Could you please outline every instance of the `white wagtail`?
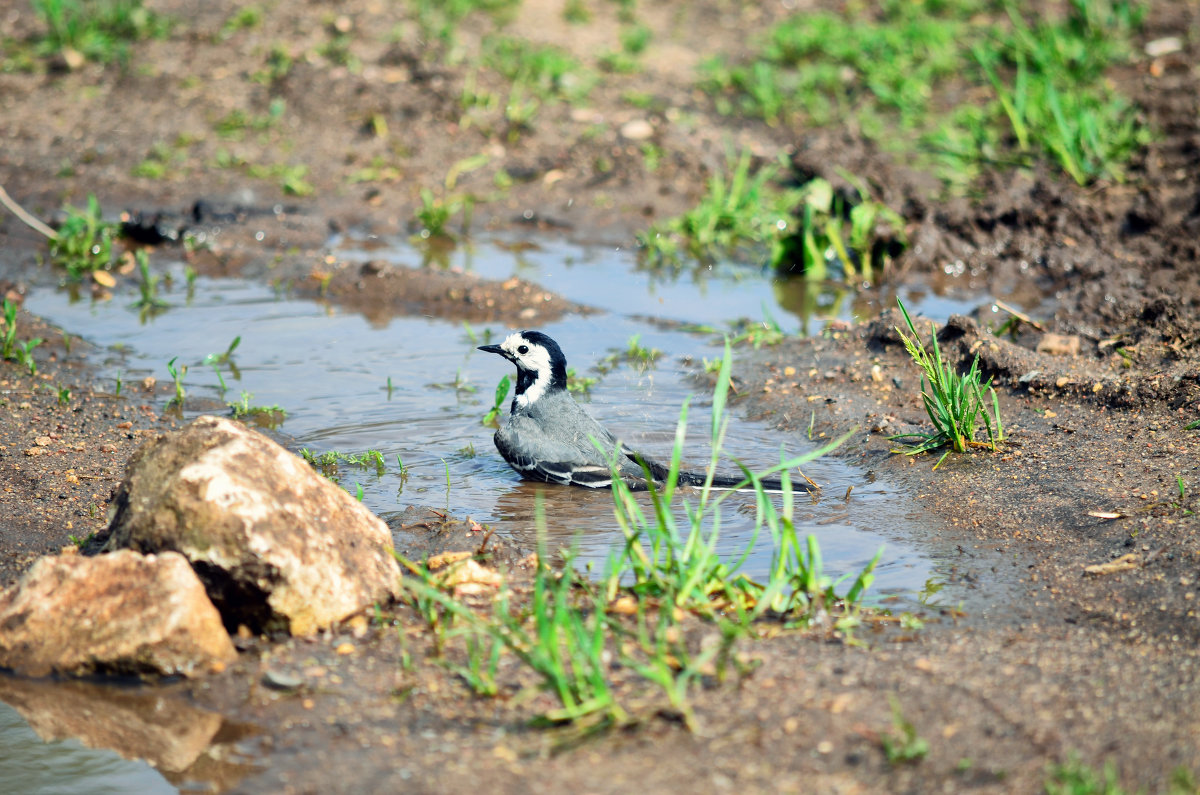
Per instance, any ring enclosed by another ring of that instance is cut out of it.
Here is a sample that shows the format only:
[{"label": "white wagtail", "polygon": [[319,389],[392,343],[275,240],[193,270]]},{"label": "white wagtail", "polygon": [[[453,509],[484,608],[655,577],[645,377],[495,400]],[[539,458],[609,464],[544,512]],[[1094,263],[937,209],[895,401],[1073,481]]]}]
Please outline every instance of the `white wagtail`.
[{"label": "white wagtail", "polygon": [[[525,330],[511,334],[501,344],[480,346],[479,350],[501,355],[517,366],[517,382],[509,416],[495,433],[494,441],[503,458],[523,477],[539,481],[592,488],[607,488],[612,486],[612,475],[607,458],[618,450],[621,456],[619,472],[621,479],[634,488],[647,488],[647,482],[640,462],[645,461],[655,482],[661,484],[670,473],[667,467],[635,452],[620,442],[581,407],[567,390],[567,360],[555,341],[541,332]],[[679,471],[678,484],[702,486],[707,479],[703,473]],[[712,485],[727,488],[746,483],[742,476],[714,475]],[[763,478],[764,489],[778,489],[782,486],[778,478]],[[797,483],[795,488],[810,490],[809,484]],[[593,438],[605,450],[604,454],[592,443]]]}]

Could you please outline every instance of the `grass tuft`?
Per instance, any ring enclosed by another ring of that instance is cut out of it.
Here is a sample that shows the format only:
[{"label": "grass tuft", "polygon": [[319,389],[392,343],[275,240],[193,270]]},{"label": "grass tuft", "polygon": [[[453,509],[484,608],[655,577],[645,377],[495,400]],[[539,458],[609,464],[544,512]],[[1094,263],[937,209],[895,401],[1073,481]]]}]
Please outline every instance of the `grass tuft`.
[{"label": "grass tuft", "polygon": [[46,31],[38,43],[38,49],[44,55],[64,55],[74,53],[86,59],[102,63],[127,62],[130,44],[150,38],[165,38],[170,30],[171,20],[143,7],[142,0],[30,0],[34,13],[46,27]]},{"label": "grass tuft", "polygon": [[[287,412],[277,404],[269,406],[259,406],[251,405],[253,393],[242,391],[240,401],[227,403],[233,418],[240,420],[248,419],[263,427],[275,428],[282,424],[287,416]],[[383,459],[380,455],[380,464]]]},{"label": "grass tuft", "polygon": [[94,195],[89,195],[86,208],[82,209],[68,206],[66,219],[57,231],[57,236],[50,244],[50,258],[52,263],[65,268],[71,279],[77,280],[86,274],[109,267],[112,260],[112,245],[119,233],[119,224],[103,221],[99,203]]},{"label": "grass tuft", "polygon": [[[987,446],[994,452],[1004,437],[998,402],[991,378],[981,383],[978,353],[966,375],[958,374],[952,364],[942,359],[934,327],[932,337],[932,352],[925,347],[903,303],[897,300],[910,335],[896,328],[907,350],[922,371],[922,396],[927,413],[935,428],[934,433],[903,434],[892,436],[888,439],[916,439],[916,443],[892,451],[909,455],[919,454],[947,445],[951,446],[935,465],[935,470],[951,452],[965,452],[972,447]],[[987,444],[975,441],[980,420],[984,425],[988,438]],[[991,393],[993,414],[989,414],[982,394],[985,390]]]},{"label": "grass tuft", "polygon": [[5,298],[3,302],[4,326],[2,337],[0,337],[0,359],[12,361],[26,368],[31,376],[36,375],[37,369],[36,361],[33,357],[32,351],[43,342],[43,338],[35,338],[22,342],[16,341],[17,319],[17,305],[9,299]]},{"label": "grass tuft", "polygon": [[767,263],[781,273],[798,272],[811,281],[838,279],[849,283],[876,279],[895,256],[907,247],[904,218],[881,202],[871,199],[862,181],[848,174],[845,178],[857,187],[857,199],[840,196],[827,179],[815,178],[798,188],[780,188],[774,184],[781,165],[767,164],[754,170],[749,152],[744,150],[735,161],[729,157],[726,174],[717,173],[709,180],[706,194],[692,210],[655,226],[638,236],[642,262],[653,268],[679,267],[685,257],[707,265],[724,258]]}]

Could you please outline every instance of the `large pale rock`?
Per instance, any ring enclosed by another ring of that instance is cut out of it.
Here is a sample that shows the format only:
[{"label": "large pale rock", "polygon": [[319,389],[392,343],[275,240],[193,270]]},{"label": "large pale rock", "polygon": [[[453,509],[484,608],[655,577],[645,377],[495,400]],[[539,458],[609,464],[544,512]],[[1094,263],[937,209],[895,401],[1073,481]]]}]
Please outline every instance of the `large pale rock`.
[{"label": "large pale rock", "polygon": [[95,672],[177,674],[192,676],[203,673],[215,664],[236,659],[236,653],[219,615],[185,557],[174,553],[146,556],[127,550],[91,558],[73,554],[42,558],[14,585],[0,594],[0,665],[34,677],[51,673],[86,674]]},{"label": "large pale rock", "polygon": [[400,576],[387,526],[346,492],[313,471],[309,465],[264,436],[226,418],[200,417],[178,432],[162,436],[141,447],[131,459],[117,495],[108,548],[130,547],[145,552],[172,550],[185,554],[208,589],[209,595],[231,629],[241,623],[257,630],[284,628],[296,635],[309,635],[398,593]]}]

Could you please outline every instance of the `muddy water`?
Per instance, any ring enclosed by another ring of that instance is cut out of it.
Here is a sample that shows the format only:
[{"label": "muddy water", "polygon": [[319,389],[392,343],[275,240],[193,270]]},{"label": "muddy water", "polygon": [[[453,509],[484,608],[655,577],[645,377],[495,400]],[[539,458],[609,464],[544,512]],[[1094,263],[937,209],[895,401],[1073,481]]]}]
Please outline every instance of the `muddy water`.
[{"label": "muddy water", "polygon": [[[602,561],[617,539],[610,493],[534,485],[520,481],[493,449],[492,430],[480,423],[509,364],[475,347],[508,333],[501,325],[471,327],[445,320],[403,316],[373,323],[335,306],[293,298],[257,281],[199,279],[188,297],[183,287],[182,266],[175,264],[171,308],[151,318],[131,308],[132,294],[104,302],[73,301],[65,291],[37,291],[28,298],[28,309],[123,356],[105,374],[115,382],[119,371],[126,390],[147,374],[169,381],[165,363],[174,357],[188,365],[186,415],[218,411],[247,391],[252,405],[278,405],[288,412],[281,429],[299,446],[318,452],[381,450],[387,470],[342,466],[341,483],[385,518],[409,503],[468,515],[531,547],[534,495],[544,495],[549,532],[557,541],[576,544],[584,561]],[[822,305],[839,317],[850,318],[853,303],[830,296],[797,297],[797,285],[775,282],[740,268],[713,269],[671,278],[638,271],[631,252],[544,242],[532,248],[493,242],[458,251],[447,265],[499,279],[519,275],[602,312],[569,318],[541,327],[561,344],[573,369],[600,380],[581,399],[602,423],[650,454],[667,458],[681,403],[696,392],[680,357],[718,359],[717,336],[677,330],[669,321],[726,328],[733,319],[773,317],[790,334],[822,320],[794,315],[788,307]],[[818,536],[829,574],[856,572],[885,546],[874,593],[914,595],[935,575],[936,563],[905,539],[915,510],[867,473],[832,458],[806,466],[805,474],[825,487],[821,497],[798,505],[802,529]],[[765,425],[735,418],[725,442],[728,453],[759,469],[812,448],[822,440],[786,436]],[[736,557],[748,543],[754,522],[749,496],[730,500],[722,518],[721,552]],[[338,255],[351,260],[373,258],[411,265],[421,259],[406,243],[371,241],[369,249],[342,241]],[[664,355],[645,369],[625,362],[605,374],[595,368],[608,354],[625,349],[633,336]],[[703,395],[694,398],[686,460],[701,467],[709,455],[701,437],[708,415]],[[219,374],[203,361],[240,336],[241,344]],[[761,544],[745,565],[750,574],[762,573],[770,563],[770,544]],[[967,307],[923,305],[936,316]],[[929,297],[911,293],[906,299],[918,304]]]}]

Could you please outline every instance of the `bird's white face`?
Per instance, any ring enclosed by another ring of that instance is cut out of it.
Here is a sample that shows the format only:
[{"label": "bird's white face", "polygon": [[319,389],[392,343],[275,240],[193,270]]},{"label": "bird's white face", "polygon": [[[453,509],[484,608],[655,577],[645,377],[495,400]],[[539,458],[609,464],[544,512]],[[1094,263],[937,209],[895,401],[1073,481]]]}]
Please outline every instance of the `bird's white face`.
[{"label": "bird's white face", "polygon": [[549,351],[541,345],[531,342],[518,332],[509,335],[499,347],[506,352],[519,368],[535,373],[535,380],[524,392],[516,396],[517,405],[528,405],[534,402],[544,394],[550,383],[552,375],[551,358]]}]

